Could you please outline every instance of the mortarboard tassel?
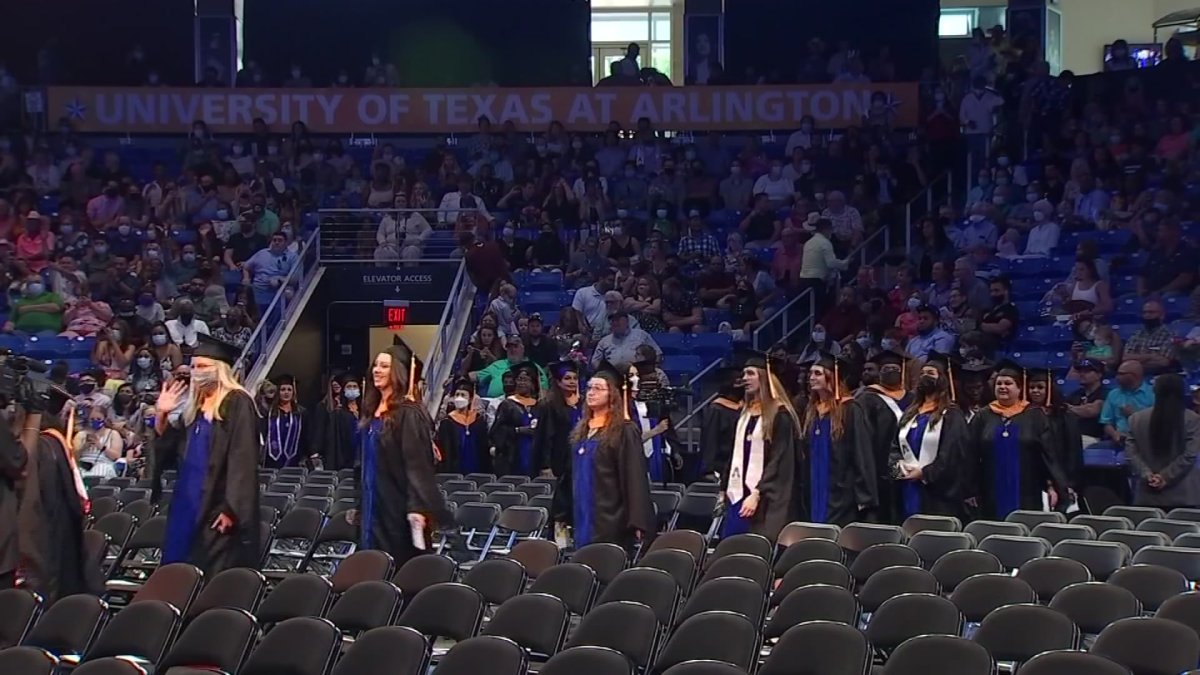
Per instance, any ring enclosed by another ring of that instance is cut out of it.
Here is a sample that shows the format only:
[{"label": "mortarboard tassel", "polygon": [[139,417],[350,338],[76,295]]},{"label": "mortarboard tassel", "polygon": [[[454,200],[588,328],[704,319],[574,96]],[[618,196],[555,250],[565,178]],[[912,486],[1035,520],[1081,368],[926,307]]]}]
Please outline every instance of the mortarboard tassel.
[{"label": "mortarboard tassel", "polygon": [[947,360],[947,376],[949,383],[949,389],[951,402],[956,402],[956,398],[955,383],[952,364],[948,358]]},{"label": "mortarboard tassel", "polygon": [[1047,381],[1046,404],[1046,408],[1052,408],[1052,390],[1054,381],[1052,372],[1048,367],[1047,372]]},{"label": "mortarboard tassel", "polygon": [[415,401],[416,367],[416,357],[414,352],[410,356],[410,369],[408,381],[408,389],[406,398],[411,401]]},{"label": "mortarboard tassel", "polygon": [[628,395],[628,386],[627,381],[623,381],[622,386],[622,406],[624,414],[624,418],[627,422],[631,420],[630,409],[630,405]]},{"label": "mortarboard tassel", "polygon": [[64,440],[65,445],[69,455],[74,458],[73,440],[75,433],[74,426],[75,428],[76,412],[74,406],[71,406],[68,413],[66,428],[66,434]]},{"label": "mortarboard tassel", "polygon": [[1022,376],[1021,400],[1028,400],[1027,387],[1028,389],[1028,372],[1023,368],[1021,372]]},{"label": "mortarboard tassel", "polygon": [[772,401],[776,400],[777,396],[775,391],[770,362],[770,356],[765,361],[765,369],[767,381],[767,387],[768,393]]},{"label": "mortarboard tassel", "polygon": [[833,400],[835,404],[840,401],[840,379],[838,369],[838,365],[835,357],[833,360]]}]

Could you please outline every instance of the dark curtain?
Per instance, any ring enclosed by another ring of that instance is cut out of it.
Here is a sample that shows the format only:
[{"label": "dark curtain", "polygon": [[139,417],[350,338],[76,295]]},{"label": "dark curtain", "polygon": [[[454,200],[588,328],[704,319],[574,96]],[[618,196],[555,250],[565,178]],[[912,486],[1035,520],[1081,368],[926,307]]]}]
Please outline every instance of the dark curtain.
[{"label": "dark curtain", "polygon": [[165,81],[180,84],[190,83],[193,78],[193,30],[194,0],[3,0],[0,4],[0,21],[5,29],[0,45],[0,59],[21,83],[27,85],[43,83],[42,70],[48,70],[54,83],[91,84],[129,84],[131,77],[125,59],[134,45],[143,45],[149,66],[158,69]]},{"label": "dark curtain", "polygon": [[880,45],[890,45],[897,67],[897,80],[913,81],[919,78],[921,66],[934,65],[937,59],[939,0],[738,0],[725,3],[726,13],[725,51],[727,72],[734,81],[744,80],[748,67],[773,82],[794,82],[810,38],[820,36],[831,50],[843,39],[859,49],[865,63],[874,57]]},{"label": "dark curtain", "polygon": [[353,82],[360,82],[373,51],[397,66],[402,86],[457,87],[493,82],[505,86],[558,85],[589,81],[590,5],[584,0],[359,0],[331,4],[326,0],[247,0],[245,7],[245,58],[257,60],[271,80],[282,80],[295,59],[316,85],[328,85],[344,67]]}]

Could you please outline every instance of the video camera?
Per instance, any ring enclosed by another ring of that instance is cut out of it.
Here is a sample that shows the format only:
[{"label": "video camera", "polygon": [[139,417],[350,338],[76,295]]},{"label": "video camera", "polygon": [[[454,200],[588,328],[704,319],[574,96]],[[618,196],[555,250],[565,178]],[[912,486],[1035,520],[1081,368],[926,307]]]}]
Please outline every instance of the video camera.
[{"label": "video camera", "polygon": [[56,385],[44,374],[49,370],[45,363],[27,356],[16,354],[7,349],[0,349],[0,408],[6,407],[14,401],[27,409],[40,410],[44,409],[49,400],[49,393]]}]

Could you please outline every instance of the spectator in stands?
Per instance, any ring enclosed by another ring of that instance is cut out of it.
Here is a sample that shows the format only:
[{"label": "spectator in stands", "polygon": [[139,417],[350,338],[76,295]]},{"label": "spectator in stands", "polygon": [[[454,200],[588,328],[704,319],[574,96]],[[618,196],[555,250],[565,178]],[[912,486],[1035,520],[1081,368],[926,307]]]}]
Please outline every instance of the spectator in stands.
[{"label": "spectator in stands", "polygon": [[[577,248],[571,256],[566,271],[565,278],[569,283],[569,287],[577,288],[583,284],[592,284],[604,270],[612,270],[612,263],[600,251],[596,237],[588,236],[583,245]],[[627,267],[629,258],[621,258],[618,263],[623,260]]]},{"label": "spectator in stands", "polygon": [[969,307],[978,312],[984,312],[991,308],[992,302],[988,283],[976,276],[975,267],[970,258],[965,256],[957,259],[954,264],[954,275],[955,283],[966,298]]},{"label": "spectator in stands", "polygon": [[692,210],[689,214],[687,233],[681,237],[677,249],[678,255],[684,262],[696,267],[715,256],[720,256],[720,244],[710,231],[698,210]]},{"label": "spectator in stands", "polygon": [[1103,405],[1109,393],[1108,388],[1104,386],[1102,379],[1106,371],[1106,365],[1100,360],[1084,358],[1073,368],[1079,378],[1081,386],[1066,399],[1067,409],[1078,418],[1083,447],[1085,448],[1098,442],[1105,437],[1104,428],[1100,420]]},{"label": "spectator in stands", "polygon": [[517,320],[521,314],[516,305],[516,299],[517,293],[516,288],[512,284],[504,283],[499,288],[496,296],[488,306],[488,311],[496,317],[497,323],[497,333],[502,340],[517,335]]},{"label": "spectator in stands", "polygon": [[609,312],[607,308],[605,295],[614,287],[614,273],[609,267],[599,271],[595,281],[590,286],[586,286],[577,290],[572,301],[572,306],[582,317],[591,328],[593,335],[597,337],[607,332],[608,318]]},{"label": "spectator in stands", "polygon": [[662,284],[662,318],[670,333],[697,333],[704,332],[705,328],[703,323],[702,306],[698,297],[686,289],[678,277],[669,277]]},{"label": "spectator in stands", "polygon": [[855,338],[866,329],[867,315],[863,312],[856,287],[849,285],[845,285],[840,289],[837,303],[821,318],[821,322],[825,327],[830,338],[840,343],[844,343]]},{"label": "spectator in stands", "polygon": [[749,207],[751,203],[751,197],[754,193],[754,180],[746,175],[739,160],[735,160],[730,164],[729,175],[720,181],[718,188],[718,195],[724,208],[739,211]]},{"label": "spectator in stands", "polygon": [[1104,426],[1105,439],[1123,448],[1129,433],[1129,418],[1138,411],[1152,407],[1155,402],[1154,392],[1149,383],[1144,382],[1144,369],[1138,361],[1126,360],[1119,365],[1116,376],[1118,387],[1109,392],[1102,407],[1100,422]]},{"label": "spectator in stands", "polygon": [[764,193],[755,193],[754,209],[739,223],[739,229],[744,238],[746,248],[755,249],[769,247],[778,237],[781,227],[776,212],[772,207],[770,197]]},{"label": "spectator in stands", "polygon": [[213,336],[219,340],[243,350],[247,345],[252,333],[252,329],[241,307],[232,307],[225,315],[220,325],[213,332]]},{"label": "spectator in stands", "polygon": [[463,364],[463,372],[469,373],[483,370],[497,360],[504,352],[504,344],[497,334],[496,328],[491,326],[481,326],[472,340],[468,343],[466,359]]},{"label": "spectator in stands", "polygon": [[296,254],[288,251],[286,238],[282,233],[278,232],[271,236],[267,247],[258,251],[245,261],[241,268],[242,276],[242,286],[250,288],[259,311],[265,311],[275,296],[284,285],[291,270],[299,258]]},{"label": "spectator in stands", "polygon": [[922,302],[937,308],[944,308],[948,306],[953,286],[950,263],[940,260],[932,264],[929,284],[924,290],[922,296]]},{"label": "spectator in stands", "polygon": [[255,223],[251,218],[249,213],[244,213],[239,216],[239,230],[230,235],[223,252],[223,261],[227,269],[231,271],[241,271],[244,263],[252,257],[255,253],[268,247],[269,241],[266,236],[262,235],[257,232]]},{"label": "spectator in stands", "polygon": [[130,366],[127,382],[131,383],[137,395],[155,395],[162,387],[163,370],[155,358],[153,351],[148,347],[142,347],[135,352],[133,361]]},{"label": "spectator in stands", "polygon": [[64,302],[61,296],[47,289],[41,277],[36,275],[29,275],[21,285],[21,296],[10,302],[10,317],[3,327],[5,332],[19,331],[29,333],[50,332],[57,333],[63,329]]},{"label": "spectator in stands", "polygon": [[972,89],[961,101],[959,107],[959,120],[963,128],[968,147],[968,152],[976,166],[983,165],[990,156],[992,136],[995,126],[996,113],[1005,103],[1004,99],[994,91],[988,88],[987,78],[981,73],[985,68],[978,62],[972,69]]},{"label": "spectator in stands", "polygon": [[1015,304],[1011,300],[1011,282],[1005,277],[996,277],[989,285],[989,291],[992,306],[980,318],[980,330],[989,336],[998,344],[1005,344],[1011,341],[1016,335],[1019,329],[1019,312]]},{"label": "spectator in stands", "polygon": [[920,224],[920,236],[909,249],[908,256],[908,263],[916,273],[916,279],[923,281],[933,280],[934,266],[940,263],[948,268],[952,263],[955,256],[954,247],[947,236],[944,228],[934,217],[925,217]]},{"label": "spectator in stands", "polygon": [[921,293],[916,286],[912,268],[906,265],[901,265],[895,269],[895,283],[893,287],[887,294],[887,299],[894,312],[904,311],[906,305],[914,295]]},{"label": "spectator in stands", "polygon": [[438,208],[438,224],[443,225],[449,225],[459,228],[466,222],[474,222],[476,217],[486,222],[491,222],[492,218],[481,198],[473,194],[473,182],[470,176],[464,173],[458,180],[458,190],[445,193]]},{"label": "spectator in stands", "polygon": [[565,306],[560,310],[558,323],[550,329],[550,336],[558,346],[559,355],[565,356],[576,350],[581,351],[588,348],[590,344],[590,329],[580,313],[571,306]]},{"label": "spectator in stands", "polygon": [[1104,68],[1105,72],[1120,72],[1134,70],[1138,69],[1138,62],[1129,54],[1129,45],[1125,39],[1117,39],[1112,44],[1110,48],[1109,58],[1105,61]]},{"label": "spectator in stands", "polygon": [[74,338],[95,336],[100,332],[112,321],[114,314],[112,308],[105,302],[98,300],[92,300],[84,284],[83,289],[84,293],[80,296],[66,299],[64,316],[65,326],[61,336]]},{"label": "spectator in stands", "polygon": [[181,349],[190,348],[197,346],[197,334],[210,335],[210,330],[206,323],[195,316],[194,302],[187,298],[180,298],[175,301],[173,308],[175,318],[168,320],[165,324],[170,336],[171,341]]},{"label": "spectator in stands", "polygon": [[801,230],[789,225],[782,229],[780,241],[777,245],[771,264],[771,272],[777,286],[790,291],[800,287],[803,268],[804,244],[801,237]]},{"label": "spectator in stands", "polygon": [[610,315],[611,333],[601,338],[597,344],[590,363],[594,369],[606,361],[621,369],[625,369],[638,360],[636,350],[640,345],[649,345],[661,356],[661,350],[651,336],[640,328],[631,326],[629,314],[622,309],[618,309]]},{"label": "spectator in stands", "polygon": [[131,331],[127,323],[118,319],[114,321],[100,331],[92,350],[91,357],[92,363],[103,369],[107,377],[111,379],[124,379],[128,371],[135,349],[131,339]]},{"label": "spectator in stands", "polygon": [[21,268],[33,273],[41,273],[50,262],[55,246],[55,237],[50,231],[48,217],[41,215],[35,211],[31,211],[25,218],[24,231],[16,239],[16,256]]},{"label": "spectator in stands", "polygon": [[[167,323],[163,322],[153,325],[150,332],[150,347],[162,372],[166,374],[172,373],[178,367],[184,363],[182,353],[178,343],[173,340],[172,333]],[[178,302],[189,302],[184,299]],[[194,331],[199,329],[193,325]],[[175,312],[179,311],[177,305]]]},{"label": "spectator in stands", "polygon": [[533,265],[543,270],[559,269],[568,262],[568,250],[553,223],[543,222],[540,227],[540,231],[537,238],[533,242],[530,251],[530,257]]},{"label": "spectator in stands", "polygon": [[1137,278],[1137,291],[1140,296],[1155,294],[1187,293],[1195,286],[1196,252],[1192,246],[1182,239],[1182,232],[1178,221],[1174,218],[1164,218],[1158,226],[1155,234],[1153,247]]},{"label": "spectator in stands", "polygon": [[1143,304],[1142,311],[1143,326],[1136,331],[1125,344],[1123,358],[1127,360],[1138,362],[1145,371],[1152,374],[1160,374],[1174,368],[1177,363],[1177,357],[1173,331],[1165,323],[1165,309],[1159,300],[1148,300]]},{"label": "spectator in stands", "polygon": [[794,181],[783,175],[783,166],[779,160],[773,160],[770,165],[768,172],[758,177],[753,186],[753,194],[758,195],[766,195],[770,207],[777,209],[790,201],[795,190]]},{"label": "spectator in stands", "polygon": [[1058,244],[1061,231],[1061,227],[1054,219],[1054,209],[1050,201],[1042,199],[1036,202],[1033,207],[1032,214],[1033,227],[1029,229],[1024,256],[1029,257],[1043,257],[1050,256]]},{"label": "spectator in stands", "polygon": [[528,319],[528,332],[524,339],[526,353],[530,359],[543,368],[549,369],[551,365],[559,361],[559,353],[558,346],[552,337],[545,335],[543,317],[538,313],[532,313]]},{"label": "spectator in stands", "polygon": [[1164,162],[1173,162],[1184,158],[1195,143],[1194,132],[1186,127],[1184,118],[1178,114],[1170,118],[1168,129],[1159,139],[1154,151],[1155,157]]},{"label": "spectator in stands", "polygon": [[76,450],[80,471],[84,477],[94,477],[104,479],[111,478],[118,475],[116,461],[125,456],[125,445],[122,435],[108,426],[108,420],[111,403],[107,400],[90,405],[86,420],[86,427],[78,432],[73,440],[73,446]]},{"label": "spectator in stands", "polygon": [[102,370],[92,369],[79,374],[78,381],[78,394],[74,400],[81,414],[85,416],[90,409],[99,405],[108,406],[112,400],[105,389],[107,380]]},{"label": "spectator in stands", "polygon": [[834,189],[828,196],[828,207],[822,211],[822,218],[830,220],[832,227],[832,239],[839,253],[846,254],[855,249],[862,241],[864,233],[863,219],[858,209],[847,204],[845,193]]},{"label": "spectator in stands", "polygon": [[1079,193],[1074,205],[1074,216],[1087,225],[1094,225],[1109,207],[1110,197],[1109,193],[1102,189],[1090,172],[1082,172],[1078,178]]},{"label": "spectator in stands", "polygon": [[1099,362],[1105,365],[1107,372],[1115,372],[1122,355],[1122,341],[1118,334],[1109,326],[1101,322],[1088,319],[1077,320],[1074,328],[1076,340],[1072,345],[1071,352],[1073,359],[1076,363],[1086,359]]},{"label": "spectator in stands", "polygon": [[[477,383],[482,394],[486,398],[494,398],[505,394],[504,385],[504,375],[509,373],[514,367],[528,361],[525,351],[524,344],[520,337],[514,335],[505,342],[505,357],[495,361],[480,371],[471,372],[467,375]],[[544,368],[535,363],[540,377],[540,387],[548,386],[549,382],[547,372]]]},{"label": "spectator in stands", "polygon": [[663,320],[663,300],[658,282],[653,276],[644,276],[637,279],[631,293],[624,300],[622,306],[643,329],[650,333],[667,332],[667,327]]},{"label": "spectator in stands", "polygon": [[960,230],[957,244],[960,251],[969,252],[978,247],[984,247],[991,251],[995,251],[999,235],[998,229],[989,216],[992,208],[987,204],[982,202],[974,205],[971,209],[971,214],[968,218],[968,224]]},{"label": "spectator in stands", "polygon": [[917,319],[916,334],[909,339],[905,351],[913,358],[923,360],[928,357],[930,353],[949,354],[954,353],[955,338],[940,327],[940,317],[938,309],[928,305],[922,305],[916,310]]},{"label": "spectator in stands", "polygon": [[1187,409],[1184,378],[1174,373],[1158,376],[1154,383],[1154,399],[1151,409],[1135,412],[1129,419],[1129,429],[1124,447],[1137,479],[1134,488],[1134,501],[1136,505],[1168,508],[1189,506],[1200,502],[1200,474],[1194,466],[1200,453],[1200,415]]}]

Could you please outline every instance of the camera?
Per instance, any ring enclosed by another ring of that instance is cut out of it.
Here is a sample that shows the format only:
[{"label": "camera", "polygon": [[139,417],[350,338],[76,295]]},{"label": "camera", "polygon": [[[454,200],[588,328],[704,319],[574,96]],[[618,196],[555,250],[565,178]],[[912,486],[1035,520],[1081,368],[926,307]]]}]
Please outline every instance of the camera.
[{"label": "camera", "polygon": [[48,369],[44,362],[22,355],[13,354],[10,350],[0,350],[0,408],[6,407],[13,401],[28,409],[42,409],[49,400],[49,392],[55,385],[45,375]]}]

